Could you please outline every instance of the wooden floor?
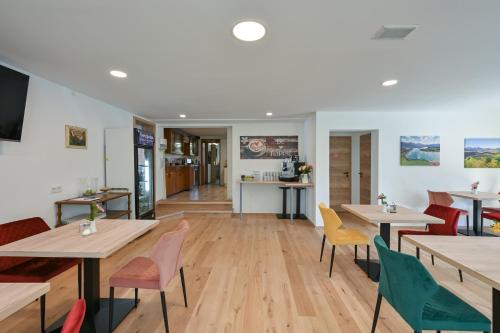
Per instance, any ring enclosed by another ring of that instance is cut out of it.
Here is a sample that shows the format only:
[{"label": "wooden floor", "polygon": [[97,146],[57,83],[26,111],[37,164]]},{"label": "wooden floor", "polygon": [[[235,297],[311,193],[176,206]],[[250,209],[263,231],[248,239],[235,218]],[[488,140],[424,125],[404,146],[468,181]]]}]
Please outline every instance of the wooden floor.
[{"label": "wooden floor", "polygon": [[189,191],[184,191],[180,193],[171,196],[166,199],[168,201],[227,201],[227,189],[225,186],[215,185],[200,185]]},{"label": "wooden floor", "polygon": [[[186,217],[192,226],[183,250],[189,307],[184,308],[181,289],[178,276],[167,289],[168,312],[171,332],[329,332],[364,333],[370,331],[377,290],[377,284],[368,279],[362,271],[353,263],[353,248],[337,248],[333,277],[328,279],[330,246],[326,247],[324,261],[319,263],[321,235],[308,221],[298,221],[292,226],[288,220],[278,220],[272,215],[245,215],[243,222],[234,216],[200,214]],[[464,275],[465,283],[460,283],[455,269],[436,259],[436,267],[431,267],[429,256],[422,252],[422,260],[438,280],[488,316],[491,310],[491,290],[470,276]],[[129,245],[101,263],[101,288],[103,296],[108,296],[108,276],[133,257],[148,254],[152,246],[161,234],[173,228],[180,220],[170,220],[161,223],[157,228]],[[141,302],[138,308],[131,313],[115,332],[164,332],[159,292],[142,290],[140,294]],[[52,280],[47,300],[47,316],[49,324],[68,309],[76,299],[76,270],[72,270]],[[0,332],[37,332],[39,326],[38,303],[33,303],[0,323]],[[413,332],[385,301],[382,306],[378,332]],[[343,214],[347,225],[354,226],[372,235],[378,233],[376,228],[355,220],[347,214]],[[132,296],[133,291],[117,288],[118,297]],[[403,251],[414,253],[414,248],[404,244]],[[393,248],[396,243],[393,230]],[[360,250],[360,256],[365,256],[365,252]],[[372,258],[377,256],[372,250]]]}]

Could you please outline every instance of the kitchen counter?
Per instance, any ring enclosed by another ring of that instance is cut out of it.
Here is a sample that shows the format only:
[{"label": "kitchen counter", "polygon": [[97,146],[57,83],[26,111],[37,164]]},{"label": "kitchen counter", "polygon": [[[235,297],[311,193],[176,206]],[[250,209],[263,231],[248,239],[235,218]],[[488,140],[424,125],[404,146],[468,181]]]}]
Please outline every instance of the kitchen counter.
[{"label": "kitchen counter", "polygon": [[190,190],[194,187],[196,183],[195,178],[196,169],[200,165],[165,165],[165,185],[166,193],[167,197],[172,195],[183,191]]}]

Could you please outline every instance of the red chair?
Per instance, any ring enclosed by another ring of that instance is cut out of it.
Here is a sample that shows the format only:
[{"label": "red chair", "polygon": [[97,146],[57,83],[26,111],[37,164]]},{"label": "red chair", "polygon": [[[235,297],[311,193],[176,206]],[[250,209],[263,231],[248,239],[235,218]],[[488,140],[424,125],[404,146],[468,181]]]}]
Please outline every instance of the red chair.
[{"label": "red chair", "polygon": [[84,299],[79,299],[73,306],[66,319],[62,328],[61,333],[79,333],[83,323],[85,317],[86,309],[86,303]]},{"label": "red chair", "polygon": [[[443,192],[433,191],[428,190],[429,204],[430,205],[434,204],[447,207],[451,207],[451,206],[454,202],[454,200],[452,196],[447,192]],[[466,225],[467,231],[466,233],[468,237],[469,233],[469,213],[467,210],[456,208],[460,211],[460,215],[466,217]]]},{"label": "red chair", "polygon": [[500,207],[483,207],[481,217],[481,230],[482,230],[484,223],[484,219],[487,219],[492,220],[496,222],[500,221]]},{"label": "red chair", "polygon": [[[460,209],[432,204],[425,210],[424,214],[445,220],[445,224],[429,224],[428,230],[398,230],[398,251],[401,252],[401,237],[404,235],[429,235],[452,236],[457,236],[458,227],[458,223],[460,216]],[[420,259],[420,250],[417,246],[416,251],[416,256]],[[463,282],[462,270],[459,270],[460,281]],[[434,256],[431,254],[432,265],[434,265]]]},{"label": "red chair", "polygon": [[[12,257],[0,257],[0,282],[7,282],[11,283],[22,282],[46,282],[52,278],[73,267],[78,265],[78,294],[81,299],[81,259],[55,258]],[[0,246],[50,230],[50,228],[41,217],[37,217],[6,223],[0,225]],[[45,295],[40,297],[40,307],[41,331],[45,332]]]}]

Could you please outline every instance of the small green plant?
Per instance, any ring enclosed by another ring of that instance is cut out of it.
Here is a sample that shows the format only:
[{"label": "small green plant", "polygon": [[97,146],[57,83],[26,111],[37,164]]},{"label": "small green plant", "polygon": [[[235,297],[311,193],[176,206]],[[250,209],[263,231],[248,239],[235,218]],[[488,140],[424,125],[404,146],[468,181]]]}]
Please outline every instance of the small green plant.
[{"label": "small green plant", "polygon": [[90,214],[88,218],[89,221],[94,221],[97,216],[98,216],[100,212],[104,213],[104,210],[102,206],[94,202],[90,204]]}]

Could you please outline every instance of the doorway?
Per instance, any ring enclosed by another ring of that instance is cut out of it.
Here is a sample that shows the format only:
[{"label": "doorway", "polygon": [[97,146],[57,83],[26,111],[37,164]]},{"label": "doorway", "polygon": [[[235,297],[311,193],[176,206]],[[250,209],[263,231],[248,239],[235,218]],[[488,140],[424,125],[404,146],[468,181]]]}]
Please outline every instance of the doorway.
[{"label": "doorway", "polygon": [[330,149],[329,153],[330,171],[329,179],[330,183],[330,207],[340,211],[342,204],[370,204],[376,202],[376,194],[378,190],[377,174],[378,172],[378,131],[372,130],[368,131],[334,131],[330,133]]}]

